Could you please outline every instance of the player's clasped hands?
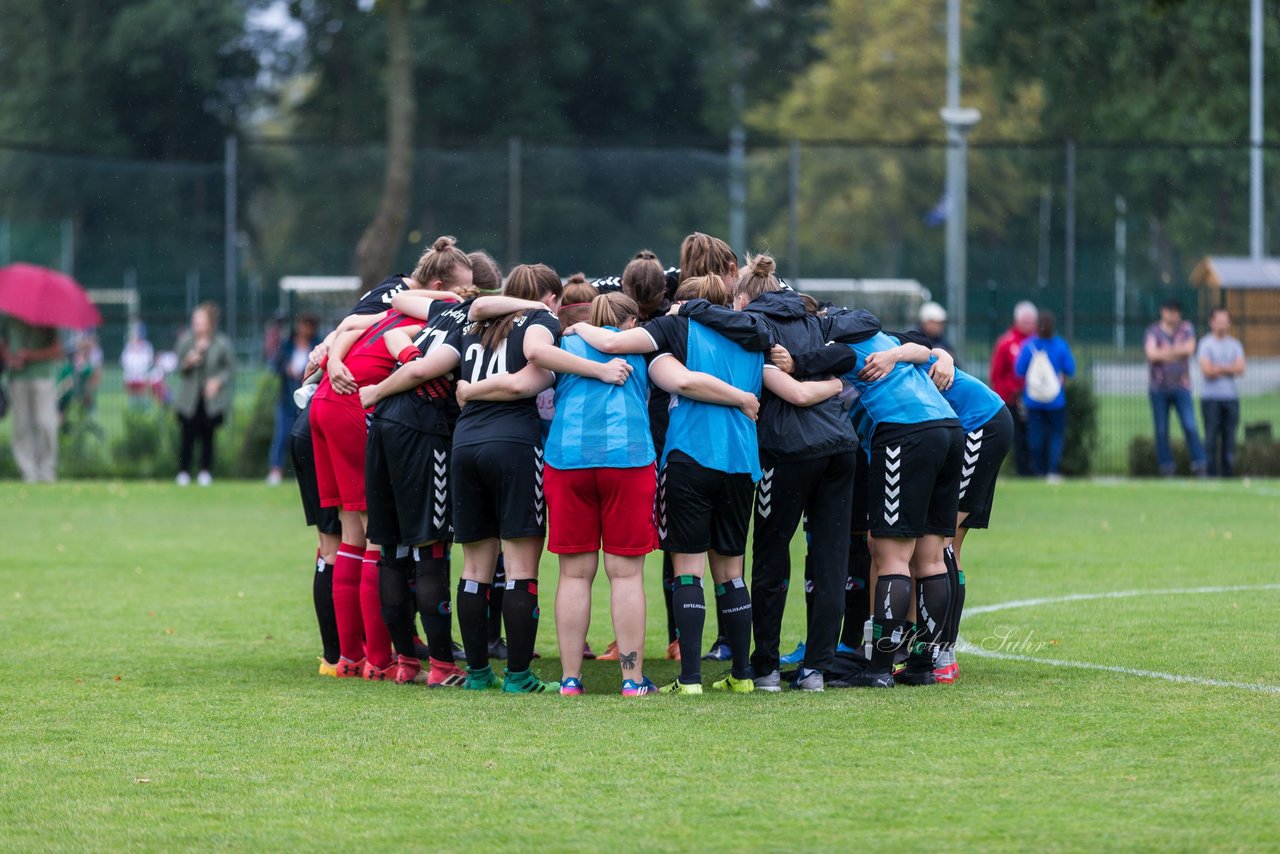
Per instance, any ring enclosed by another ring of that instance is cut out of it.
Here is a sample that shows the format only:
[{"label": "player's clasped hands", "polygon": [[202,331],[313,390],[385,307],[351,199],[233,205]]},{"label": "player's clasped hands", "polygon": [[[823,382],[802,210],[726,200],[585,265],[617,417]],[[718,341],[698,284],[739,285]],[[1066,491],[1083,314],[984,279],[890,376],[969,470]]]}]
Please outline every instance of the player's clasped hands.
[{"label": "player's clasped hands", "polygon": [[615,358],[601,365],[597,377],[600,381],[616,385],[624,385],[634,369],[625,359]]},{"label": "player's clasped hands", "polygon": [[863,369],[859,372],[859,379],[868,382],[872,382],[882,378],[892,371],[897,362],[896,358],[888,351],[870,353],[866,358]]}]

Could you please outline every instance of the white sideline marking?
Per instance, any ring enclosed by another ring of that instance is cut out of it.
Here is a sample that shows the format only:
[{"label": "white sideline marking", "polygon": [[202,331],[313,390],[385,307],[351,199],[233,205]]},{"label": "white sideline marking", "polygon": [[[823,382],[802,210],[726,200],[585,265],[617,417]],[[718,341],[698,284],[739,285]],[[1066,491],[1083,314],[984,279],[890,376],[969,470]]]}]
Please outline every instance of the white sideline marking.
[{"label": "white sideline marking", "polygon": [[[1235,682],[1132,668],[1058,659],[1042,658],[986,650],[969,642],[964,637],[957,637],[957,651],[984,658],[1040,664],[1059,667],[1093,670],[1158,679],[1171,682],[1211,687],[1233,688],[1280,695],[1280,686],[1266,684]],[[971,614],[985,614],[1014,608],[1092,600],[1128,598],[1151,595],[1178,595],[1280,590],[1280,584],[1265,584],[1171,589],[1116,591],[1107,593],[1077,594],[1021,600],[976,607],[965,610]]]}]

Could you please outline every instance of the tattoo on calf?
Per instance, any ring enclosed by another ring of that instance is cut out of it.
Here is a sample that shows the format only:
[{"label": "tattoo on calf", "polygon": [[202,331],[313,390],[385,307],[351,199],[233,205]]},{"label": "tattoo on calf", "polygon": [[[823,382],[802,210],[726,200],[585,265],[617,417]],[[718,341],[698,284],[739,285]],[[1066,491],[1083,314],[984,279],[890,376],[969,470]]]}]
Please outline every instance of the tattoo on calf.
[{"label": "tattoo on calf", "polygon": [[635,668],[637,662],[638,652],[633,650],[632,652],[620,654],[619,659],[622,670],[631,670]]}]

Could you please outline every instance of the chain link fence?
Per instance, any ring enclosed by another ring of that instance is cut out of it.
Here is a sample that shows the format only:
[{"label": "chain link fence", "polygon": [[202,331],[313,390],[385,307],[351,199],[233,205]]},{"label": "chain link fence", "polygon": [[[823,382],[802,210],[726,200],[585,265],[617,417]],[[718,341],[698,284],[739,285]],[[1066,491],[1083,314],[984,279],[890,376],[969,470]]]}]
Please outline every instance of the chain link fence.
[{"label": "chain link fence", "polygon": [[[735,214],[746,220],[747,250],[773,252],[784,275],[797,279],[916,279],[944,303],[945,144],[895,145],[784,142],[751,146],[744,171],[734,170],[725,149],[571,145],[512,139],[504,144],[417,151],[408,232],[393,266],[406,271],[436,234],[455,233],[467,249],[485,248],[506,265],[521,260],[548,262],[563,274],[615,275],[642,246],[674,265],[681,237],[694,229],[727,236]],[[146,162],[0,146],[0,265],[21,260],[64,269],[103,298],[104,327],[96,332],[102,367],[92,415],[108,444],[125,432],[128,408],[119,365],[129,320],[141,320],[157,352],[170,348],[197,302],[219,301],[241,361],[237,414],[223,438],[252,474],[252,454],[242,449],[275,323],[288,303],[277,286],[283,275],[346,275],[354,270],[354,247],[378,202],[384,167],[383,148],[243,140],[228,146],[228,161],[209,163]],[[1096,393],[1099,433],[1092,471],[1123,474],[1133,437],[1152,434],[1141,337],[1164,298],[1179,298],[1200,332],[1216,295],[1193,288],[1188,274],[1204,255],[1246,255],[1249,147],[1208,144],[1122,146],[1050,142],[969,146],[967,349],[960,359],[970,371],[984,377],[990,348],[1022,298],[1054,311]],[[1242,422],[1258,431],[1280,419],[1280,347],[1260,346],[1242,383]],[[1250,314],[1248,342],[1280,340],[1280,310]],[[1265,151],[1267,210],[1280,210],[1280,157]],[[1265,235],[1272,246],[1277,238],[1273,216]]]}]

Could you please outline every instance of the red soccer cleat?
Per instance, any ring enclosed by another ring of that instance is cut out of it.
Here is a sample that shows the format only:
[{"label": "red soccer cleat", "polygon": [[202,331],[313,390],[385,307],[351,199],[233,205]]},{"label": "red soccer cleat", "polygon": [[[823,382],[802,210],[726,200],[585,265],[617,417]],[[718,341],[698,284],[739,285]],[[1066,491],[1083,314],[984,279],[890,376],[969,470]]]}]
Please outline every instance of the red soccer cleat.
[{"label": "red soccer cleat", "polygon": [[361,674],[364,679],[372,681],[381,681],[394,680],[397,673],[397,661],[393,661],[383,668],[378,668],[366,660]]},{"label": "red soccer cleat", "polygon": [[338,678],[360,678],[367,661],[362,658],[359,662],[353,662],[344,658],[340,658],[334,675]]},{"label": "red soccer cleat", "polygon": [[677,661],[681,660],[681,655],[678,640],[671,642],[667,648],[666,655],[666,660],[673,660]]},{"label": "red soccer cleat", "polygon": [[607,661],[615,661],[619,660],[619,649],[616,640],[610,643],[604,652],[596,656],[596,660]]},{"label": "red soccer cleat", "polygon": [[418,658],[400,655],[396,659],[394,681],[401,685],[412,684],[421,682],[420,676],[422,671],[421,662]]},{"label": "red soccer cleat", "polygon": [[429,660],[430,668],[427,683],[429,688],[460,687],[466,682],[466,672],[459,668],[455,663],[441,661],[433,658]]},{"label": "red soccer cleat", "polygon": [[935,683],[946,684],[951,684],[955,682],[959,671],[957,664],[952,663],[938,669],[933,670]]}]

